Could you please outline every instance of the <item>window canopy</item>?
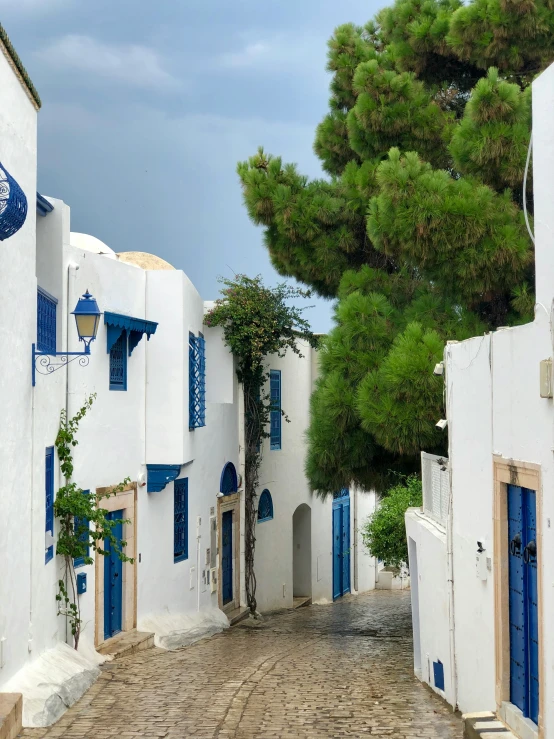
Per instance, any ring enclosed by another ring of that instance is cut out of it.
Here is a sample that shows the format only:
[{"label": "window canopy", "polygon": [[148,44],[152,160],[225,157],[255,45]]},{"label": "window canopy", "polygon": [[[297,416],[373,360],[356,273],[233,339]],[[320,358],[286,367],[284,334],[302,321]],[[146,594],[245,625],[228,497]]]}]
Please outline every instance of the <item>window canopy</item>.
[{"label": "window canopy", "polygon": [[104,321],[107,328],[107,352],[109,353],[124,331],[128,332],[128,352],[130,357],[133,350],[138,344],[144,334],[146,334],[148,341],[151,335],[155,333],[158,323],[144,319],[139,319],[124,315],[105,311],[104,316]]}]

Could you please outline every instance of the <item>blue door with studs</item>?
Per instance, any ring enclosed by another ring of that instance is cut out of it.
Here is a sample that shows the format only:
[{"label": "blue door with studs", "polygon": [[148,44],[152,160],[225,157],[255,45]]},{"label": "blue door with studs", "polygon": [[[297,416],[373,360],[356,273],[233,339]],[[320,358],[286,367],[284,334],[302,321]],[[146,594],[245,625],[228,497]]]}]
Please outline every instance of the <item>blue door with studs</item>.
[{"label": "blue door with studs", "polygon": [[[107,538],[104,543],[104,548],[107,553],[104,559],[104,639],[110,638],[122,630],[122,597],[123,563]],[[120,549],[123,535],[123,525],[120,521],[113,527],[112,532],[117,542],[117,545]],[[111,520],[123,520],[123,510],[108,513],[107,518]]]},{"label": "blue door with studs", "polygon": [[523,712],[524,716],[538,724],[539,700],[539,654],[538,631],[538,601],[536,511],[536,491],[509,484],[508,489],[509,584],[510,679],[510,701]]},{"label": "blue door with studs", "polygon": [[332,514],[333,546],[333,600],[351,591],[350,590],[350,502],[348,489],[344,489],[334,494]]},{"label": "blue door with studs", "polygon": [[230,603],[233,599],[233,566],[232,562],[233,542],[233,511],[227,511],[222,514],[222,597],[223,605]]}]

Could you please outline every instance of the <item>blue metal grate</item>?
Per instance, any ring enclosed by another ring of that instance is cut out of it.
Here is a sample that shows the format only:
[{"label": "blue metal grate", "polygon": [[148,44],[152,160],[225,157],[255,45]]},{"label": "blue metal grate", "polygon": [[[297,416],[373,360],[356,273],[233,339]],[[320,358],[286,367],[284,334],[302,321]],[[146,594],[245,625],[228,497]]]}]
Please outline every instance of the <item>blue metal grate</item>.
[{"label": "blue metal grate", "polygon": [[189,430],[206,426],[205,417],[206,404],[205,399],[205,339],[201,333],[196,338],[193,333],[189,333]]},{"label": "blue metal grate", "polygon": [[269,489],[265,489],[261,492],[258,508],[258,522],[266,521],[273,519],[273,507],[272,498]]},{"label": "blue metal grate", "polygon": [[281,410],[281,372],[277,370],[271,370],[270,375],[270,396],[272,409],[270,412],[270,450],[281,450],[281,421],[282,417]]},{"label": "blue metal grate", "polygon": [[[89,556],[89,530],[90,524],[88,519],[83,517],[74,517],[74,529],[80,540],[86,547],[86,551],[82,556],[74,558],[74,567],[76,568],[85,565],[85,558]],[[83,495],[90,496],[90,490],[83,490]]]},{"label": "blue metal grate", "polygon": [[117,340],[110,349],[110,390],[127,390],[127,332],[123,331]]},{"label": "blue metal grate", "polygon": [[[54,447],[47,447],[45,454],[45,532],[53,536],[54,532],[54,514],[53,510],[54,502]],[[54,546],[45,547],[45,564],[53,559],[54,551]]]},{"label": "blue metal grate", "polygon": [[179,562],[188,558],[188,478],[182,478],[174,481],[174,562]]},{"label": "blue metal grate", "polygon": [[14,235],[22,227],[25,222],[27,214],[27,201],[26,196],[17,182],[0,163],[0,242]]},{"label": "blue metal grate", "polygon": [[44,352],[55,354],[56,350],[56,319],[57,301],[39,288],[37,295],[37,351]]}]

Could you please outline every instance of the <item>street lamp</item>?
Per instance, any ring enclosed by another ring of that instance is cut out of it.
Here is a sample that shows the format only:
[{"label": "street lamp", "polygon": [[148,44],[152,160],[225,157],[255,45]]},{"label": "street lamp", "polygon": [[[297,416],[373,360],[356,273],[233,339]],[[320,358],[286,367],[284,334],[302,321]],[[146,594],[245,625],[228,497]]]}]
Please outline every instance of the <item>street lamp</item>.
[{"label": "street lamp", "polygon": [[[35,343],[32,346],[32,386],[35,387],[36,373],[48,375],[78,358],[81,366],[89,365],[90,343],[96,338],[101,314],[95,299],[88,291],[78,300],[75,310],[71,314],[75,316],[76,325],[79,341],[83,342],[85,347],[83,352],[37,352]],[[52,357],[59,357],[59,362],[53,362]]]}]

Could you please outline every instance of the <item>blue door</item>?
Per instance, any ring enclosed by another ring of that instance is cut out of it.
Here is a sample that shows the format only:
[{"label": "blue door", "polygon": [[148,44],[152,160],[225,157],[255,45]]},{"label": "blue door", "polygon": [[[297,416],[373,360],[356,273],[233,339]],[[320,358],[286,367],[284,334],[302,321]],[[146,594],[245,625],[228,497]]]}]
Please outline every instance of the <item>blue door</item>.
[{"label": "blue door", "polygon": [[509,578],[510,667],[510,701],[522,711],[525,716],[538,724],[539,696],[538,643],[538,597],[537,574],[536,513],[536,491],[509,484],[508,489]]},{"label": "blue door", "polygon": [[[104,548],[107,553],[104,559],[104,638],[108,639],[122,630],[122,562],[107,538],[104,544]],[[120,521],[113,529],[112,532],[120,548],[123,532],[123,525]],[[119,510],[108,514],[107,518],[111,520],[123,519],[123,511]]]},{"label": "blue door", "polygon": [[334,494],[332,517],[333,547],[333,599],[340,597],[350,591],[350,506],[349,493],[346,488],[339,493]]},{"label": "blue door", "polygon": [[233,600],[233,567],[232,562],[233,540],[233,511],[227,511],[222,514],[222,595],[223,605],[225,605]]}]

